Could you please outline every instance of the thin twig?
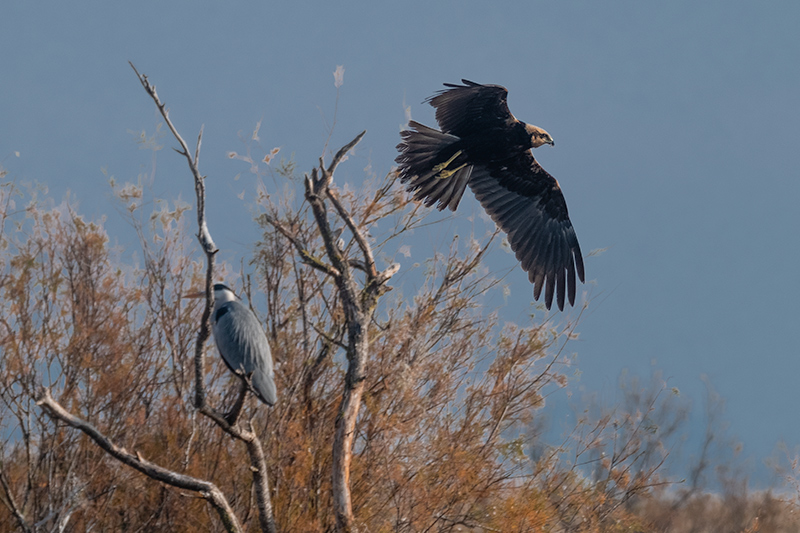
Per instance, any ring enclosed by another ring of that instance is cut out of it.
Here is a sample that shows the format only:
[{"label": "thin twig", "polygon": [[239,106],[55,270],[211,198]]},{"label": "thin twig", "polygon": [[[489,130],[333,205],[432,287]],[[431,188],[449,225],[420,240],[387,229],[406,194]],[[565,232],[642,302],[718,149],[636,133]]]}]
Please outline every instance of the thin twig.
[{"label": "thin twig", "polygon": [[325,263],[312,255],[302,243],[294,237],[292,233],[286,228],[276,219],[269,215],[264,215],[264,219],[293,244],[302,258],[304,263],[332,277],[339,277],[340,273],[337,269]]},{"label": "thin twig", "polygon": [[4,495],[4,502],[15,517],[20,528],[25,533],[29,533],[32,531],[25,518],[22,512],[16,503],[14,496],[8,483],[4,472],[2,468],[2,463],[0,463],[0,484],[2,484]]}]

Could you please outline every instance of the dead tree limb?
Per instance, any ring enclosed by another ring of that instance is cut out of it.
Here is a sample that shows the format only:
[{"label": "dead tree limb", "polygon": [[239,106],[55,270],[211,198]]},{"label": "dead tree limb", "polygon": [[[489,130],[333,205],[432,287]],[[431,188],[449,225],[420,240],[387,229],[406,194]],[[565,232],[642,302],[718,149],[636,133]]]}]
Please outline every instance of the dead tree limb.
[{"label": "dead tree limb", "polygon": [[114,458],[146,475],[151,478],[175,487],[196,492],[212,505],[220,517],[226,530],[230,533],[241,533],[242,529],[239,522],[225,497],[216,485],[210,482],[175,472],[145,460],[139,453],[134,454],[118,446],[89,423],[69,413],[57,402],[51,396],[49,390],[44,389],[36,403],[52,417],[59,420],[89,436],[98,446]]},{"label": "dead tree limb", "polygon": [[[350,533],[357,531],[353,510],[350,487],[350,469],[356,422],[364,390],[369,346],[369,326],[380,296],[387,290],[386,283],[399,270],[399,265],[393,265],[381,272],[377,271],[371,247],[362,229],[330,188],[336,168],[343,158],[363,137],[366,132],[362,132],[337,152],[330,164],[326,167],[321,157],[319,164],[305,180],[305,196],[311,207],[316,224],[322,238],[326,254],[330,262],[330,267],[322,269],[319,264],[311,264],[308,257],[301,253],[304,261],[311,266],[324,271],[333,278],[339,294],[344,314],[347,333],[346,354],[348,363],[340,406],[335,423],[332,470],[332,488],[337,531]],[[363,262],[348,260],[337,244],[337,238],[330,226],[327,208],[328,200],[333,205],[336,212],[352,233],[363,257]],[[361,288],[352,270],[351,266],[357,266],[367,275],[364,284]]]}]

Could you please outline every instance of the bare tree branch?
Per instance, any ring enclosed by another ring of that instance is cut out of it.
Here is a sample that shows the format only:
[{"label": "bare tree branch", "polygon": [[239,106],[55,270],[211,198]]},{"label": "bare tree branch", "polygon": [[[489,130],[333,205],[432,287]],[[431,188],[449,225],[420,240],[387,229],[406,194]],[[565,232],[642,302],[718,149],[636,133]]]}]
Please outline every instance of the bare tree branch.
[{"label": "bare tree branch", "polygon": [[351,141],[340,149],[336,154],[326,170],[320,157],[320,168],[324,175],[326,181],[325,186],[328,186],[332,180],[334,171],[345,155],[359,143],[366,133],[365,129]]},{"label": "bare tree branch", "polygon": [[205,191],[204,178],[200,173],[197,165],[202,138],[202,127],[199,133],[194,158],[190,155],[188,146],[177,130],[169,116],[169,111],[158,96],[155,86],[150,83],[147,76],[139,73],[135,66],[130,61],[129,63],[143,87],[153,100],[173,135],[182,148],[175,151],[185,157],[194,178],[197,203],[198,239],[207,257],[206,294],[206,300],[195,350],[195,394],[194,403],[196,408],[200,408],[205,402],[204,371],[205,344],[210,336],[210,316],[213,305],[213,292],[211,288],[213,284],[214,256],[218,250],[215,245],[208,229],[205,216]]},{"label": "bare tree branch", "polygon": [[197,492],[212,505],[219,515],[228,533],[240,533],[242,529],[227,500],[220,490],[213,483],[187,475],[178,473],[147,461],[138,453],[134,454],[118,446],[89,423],[69,413],[51,397],[49,390],[44,389],[36,403],[51,416],[84,433],[97,443],[99,447],[121,462],[156,480],[181,489]]},{"label": "bare tree branch", "polygon": [[179,133],[169,117],[169,111],[158,97],[155,86],[150,83],[147,76],[139,73],[133,64],[129,62],[143,87],[153,100],[173,135],[182,148],[176,151],[185,157],[194,177],[198,201],[198,223],[199,231],[198,238],[206,253],[216,253],[217,249],[210,235],[205,219],[205,194],[204,177],[200,173],[198,167],[199,157],[202,135],[202,127],[199,134],[194,159],[192,157],[187,144]]},{"label": "bare tree branch", "polygon": [[337,277],[341,274],[337,269],[325,263],[312,255],[302,243],[294,237],[294,235],[277,220],[273,217],[265,214],[264,219],[284,236],[288,240],[294,245],[303,261],[306,264],[317,270],[333,277]]},{"label": "bare tree branch", "polygon": [[349,228],[360,248],[365,258],[366,266],[366,272],[372,277],[378,276],[376,269],[372,251],[364,236],[355,223],[352,217],[344,208],[335,192],[329,188],[327,191],[328,196],[339,215]]},{"label": "bare tree branch", "polygon": [[266,462],[262,446],[254,431],[251,428],[248,433],[252,435],[251,439],[245,441],[250,458],[256,494],[256,499],[259,511],[258,515],[262,531],[272,533],[276,533],[276,526],[274,522],[272,506],[269,491],[269,483],[267,477],[267,471]]}]

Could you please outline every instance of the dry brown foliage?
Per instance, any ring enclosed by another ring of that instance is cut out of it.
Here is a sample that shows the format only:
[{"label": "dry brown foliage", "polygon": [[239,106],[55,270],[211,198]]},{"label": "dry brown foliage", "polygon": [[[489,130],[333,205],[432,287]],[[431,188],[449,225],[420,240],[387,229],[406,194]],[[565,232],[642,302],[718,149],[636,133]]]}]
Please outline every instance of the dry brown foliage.
[{"label": "dry brown foliage", "polygon": [[[349,479],[357,528],[363,531],[558,531],[581,532],[644,531],[710,531],[723,522],[733,531],[788,531],[790,504],[770,495],[717,498],[702,493],[679,499],[665,490],[661,469],[669,450],[664,443],[683,420],[663,386],[633,386],[620,409],[586,414],[563,444],[548,447],[527,432],[550,391],[567,384],[564,346],[574,333],[575,324],[505,323],[483,304],[500,285],[480,264],[497,234],[457,240],[420,262],[418,281],[384,294],[368,327],[369,351]],[[245,530],[260,531],[247,449],[193,409],[193,348],[201,308],[186,305],[180,297],[203,281],[202,257],[194,251],[184,206],[159,205],[145,223],[131,217],[140,239],[141,264],[111,246],[102,224],[80,217],[67,202],[51,208],[5,184],[0,189],[0,289],[0,531],[222,531],[220,521],[203,499],[158,483],[118,463],[83,434],[53,421],[34,402],[41,387],[47,387],[56,401],[131,452],[173,471],[213,481],[226,497]],[[270,410],[250,399],[244,413],[265,446],[276,526],[281,531],[332,531],[335,527],[331,481],[332,445],[346,368],[347,325],[339,292],[327,270],[329,253],[290,163],[263,172],[278,186],[260,193],[262,238],[254,249],[251,275],[243,276],[242,287],[262,319],[275,356],[279,403]],[[390,265],[406,234],[428,223],[418,205],[409,202],[392,173],[382,180],[368,180],[356,191],[332,185],[336,197],[357,226],[337,230],[338,250],[355,272],[362,291],[369,278],[354,228],[363,235],[382,269]],[[239,388],[214,353],[205,377],[207,400],[214,405],[232,405]],[[142,190],[129,185],[115,191],[134,214]]]},{"label": "dry brown foliage", "polygon": [[[46,386],[61,405],[91,423],[116,442],[154,463],[214,482],[223,490],[246,528],[257,528],[246,452],[192,410],[192,346],[199,310],[183,305],[179,297],[201,281],[201,264],[192,260],[183,209],[162,208],[145,224],[138,224],[144,265],[127,265],[123,253],[110,249],[102,224],[84,221],[67,203],[47,210],[32,202],[24,212],[15,213],[10,189],[5,188],[2,323],[3,468],[5,517],[41,530],[68,523],[70,530],[143,528],[178,530],[219,529],[216,518],[201,501],[166,488],[120,466],[79,433],[58,427],[33,404],[39,387]],[[480,259],[491,239],[482,244],[454,245],[427,261],[423,284],[411,298],[389,295],[372,323],[369,368],[356,439],[351,481],[357,524],[367,530],[448,530],[459,524],[498,524],[487,510],[534,472],[524,456],[521,431],[541,404],[545,387],[564,385],[559,352],[547,353],[559,337],[550,327],[505,325],[481,308],[481,298],[496,282],[479,270]],[[274,347],[281,400],[272,411],[250,409],[267,449],[276,520],[281,531],[331,530],[330,446],[342,382],[343,320],[337,294],[325,273],[303,264],[289,241],[268,230],[256,250],[257,284],[248,291],[266,295],[266,329]],[[341,202],[375,236],[384,221],[387,243],[423,220],[391,177],[361,197],[342,191]],[[265,215],[281,221],[314,257],[324,257],[320,238],[305,207],[295,210],[274,205],[264,196]],[[210,401],[221,404],[237,390],[216,361],[208,377]],[[132,206],[139,194],[127,186],[119,192]],[[353,246],[344,232],[344,254]]]}]

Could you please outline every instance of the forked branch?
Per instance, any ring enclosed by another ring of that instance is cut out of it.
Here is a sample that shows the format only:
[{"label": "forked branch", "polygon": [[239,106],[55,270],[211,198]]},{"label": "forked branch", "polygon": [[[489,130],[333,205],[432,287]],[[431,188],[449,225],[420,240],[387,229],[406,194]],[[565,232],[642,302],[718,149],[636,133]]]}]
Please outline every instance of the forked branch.
[{"label": "forked branch", "polygon": [[[345,208],[331,188],[334,171],[343,158],[365,136],[363,131],[349,143],[340,149],[326,168],[321,158],[318,166],[305,179],[306,199],[310,205],[330,264],[328,273],[332,276],[337,288],[345,318],[347,367],[343,387],[342,398],[335,423],[332,469],[332,489],[337,531],[349,533],[357,531],[353,509],[350,486],[350,469],[356,425],[365,386],[369,344],[369,326],[379,298],[387,289],[385,284],[399,269],[399,265],[392,265],[381,272],[377,270],[372,250],[363,228]],[[327,207],[328,201],[332,204],[337,214],[352,233],[364,258],[363,262],[345,257],[345,252],[337,245],[338,235],[331,230]],[[366,279],[361,285],[351,267],[365,271]]]}]

